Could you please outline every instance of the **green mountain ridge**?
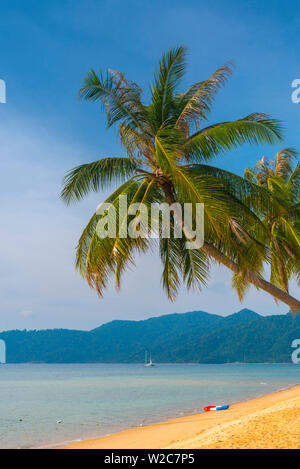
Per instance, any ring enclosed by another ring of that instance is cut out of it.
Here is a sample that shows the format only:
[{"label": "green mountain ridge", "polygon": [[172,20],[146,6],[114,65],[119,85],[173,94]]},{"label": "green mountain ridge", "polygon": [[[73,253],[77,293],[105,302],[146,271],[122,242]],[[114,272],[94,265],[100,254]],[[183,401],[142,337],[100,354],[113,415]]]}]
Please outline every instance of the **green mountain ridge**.
[{"label": "green mountain ridge", "polygon": [[300,337],[300,316],[294,317],[290,314],[273,316],[262,316],[248,309],[243,310],[225,317],[200,311],[171,314],[139,321],[114,320],[90,331],[83,331],[62,329],[22,331],[18,330],[0,333],[0,339],[5,340],[7,349],[7,363],[43,362],[48,363],[132,363],[143,362],[145,350],[151,350],[153,359],[156,363],[163,362],[179,363],[190,362],[195,363],[264,362],[279,363],[291,361],[291,344],[293,340]]}]

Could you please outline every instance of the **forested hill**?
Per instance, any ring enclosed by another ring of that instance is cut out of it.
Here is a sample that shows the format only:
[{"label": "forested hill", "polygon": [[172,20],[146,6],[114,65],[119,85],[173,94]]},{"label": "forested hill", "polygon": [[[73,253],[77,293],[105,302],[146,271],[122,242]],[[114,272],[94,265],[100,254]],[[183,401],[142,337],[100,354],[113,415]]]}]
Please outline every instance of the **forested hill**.
[{"label": "forested hill", "polygon": [[141,321],[112,321],[91,331],[82,331],[59,329],[26,331],[14,330],[0,333],[0,338],[6,342],[7,356],[7,363],[41,362],[50,363],[76,363],[95,362],[118,363],[143,362],[145,350],[151,350],[154,362],[172,362],[176,363],[189,362],[212,363],[243,362],[291,362],[291,344],[294,339],[300,339],[300,314],[295,319],[290,313],[286,315],[262,316],[250,310],[245,309],[237,313],[224,317],[199,311],[161,316]]}]

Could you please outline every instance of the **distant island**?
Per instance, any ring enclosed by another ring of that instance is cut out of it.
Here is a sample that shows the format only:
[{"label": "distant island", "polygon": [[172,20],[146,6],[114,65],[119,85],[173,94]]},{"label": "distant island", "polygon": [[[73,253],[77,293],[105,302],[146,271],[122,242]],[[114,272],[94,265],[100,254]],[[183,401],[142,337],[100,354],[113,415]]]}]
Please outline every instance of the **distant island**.
[{"label": "distant island", "polygon": [[241,362],[254,363],[263,362],[278,363],[291,362],[291,344],[294,339],[300,337],[300,316],[294,317],[289,313],[285,315],[262,316],[248,309],[244,309],[239,312],[225,317],[200,311],[160,316],[140,321],[115,320],[90,331],[83,331],[62,329],[22,331],[14,330],[0,333],[0,338],[6,342],[7,363],[25,363],[29,362],[56,363],[133,363],[143,362],[145,350],[151,350],[153,360],[157,363],[224,363]]}]

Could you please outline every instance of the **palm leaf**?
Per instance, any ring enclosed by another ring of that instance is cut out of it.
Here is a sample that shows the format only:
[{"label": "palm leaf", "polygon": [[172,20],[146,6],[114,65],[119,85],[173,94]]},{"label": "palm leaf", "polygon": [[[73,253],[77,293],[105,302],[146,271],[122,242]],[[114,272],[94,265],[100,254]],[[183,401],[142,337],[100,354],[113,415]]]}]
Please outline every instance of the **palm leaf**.
[{"label": "palm leaf", "polygon": [[[86,270],[87,260],[92,239],[95,234],[97,225],[101,217],[101,216],[97,210],[93,215],[88,224],[85,228],[79,240],[78,245],[76,249],[76,267],[85,278]],[[128,190],[133,184],[136,188],[136,181],[128,180],[115,191],[106,199],[104,203],[111,203],[115,205],[119,200],[121,195],[126,195]]]},{"label": "palm leaf", "polygon": [[275,159],[274,175],[285,180],[287,180],[291,174],[292,173],[292,169],[293,159],[297,157],[297,152],[295,149],[291,148],[287,148],[279,151],[276,156]]},{"label": "palm leaf", "polygon": [[91,163],[85,164],[78,166],[67,173],[64,179],[64,186],[61,195],[62,199],[68,204],[75,201],[79,201],[91,191],[95,191],[96,192],[109,186],[114,182],[121,182],[129,177],[134,175],[136,170],[139,166],[135,160],[126,157],[124,158],[104,158]]},{"label": "palm leaf", "polygon": [[279,120],[272,119],[265,115],[255,113],[236,121],[226,122],[210,126],[201,130],[188,138],[184,146],[185,156],[188,161],[203,161],[208,160],[220,153],[234,149],[245,143],[252,144],[260,144],[264,143],[273,144],[279,141],[282,137],[282,126]]},{"label": "palm leaf", "polygon": [[136,84],[126,81],[123,74],[108,70],[105,78],[101,72],[97,75],[93,68],[86,76],[84,80],[83,85],[79,92],[80,97],[85,100],[95,102],[99,101],[101,104],[101,109],[106,112],[108,125],[109,128],[120,121],[125,124],[130,125],[134,128],[139,129],[143,134],[147,135],[147,131],[149,131],[149,126],[147,129],[146,110],[141,101],[141,90]]},{"label": "palm leaf", "polygon": [[228,78],[232,73],[232,63],[227,62],[220,67],[205,81],[192,85],[186,92],[179,96],[177,106],[179,114],[177,118],[175,126],[179,128],[186,128],[186,123],[189,128],[193,126],[197,127],[200,121],[207,118],[207,114],[211,111],[211,106],[220,88],[224,86]]},{"label": "palm leaf", "polygon": [[158,130],[168,117],[173,95],[184,74],[185,68],[186,48],[181,46],[170,50],[168,53],[163,55],[159,65],[159,70],[154,79],[154,83],[152,89],[152,99],[151,110],[154,117],[154,121],[156,125],[156,130]]}]

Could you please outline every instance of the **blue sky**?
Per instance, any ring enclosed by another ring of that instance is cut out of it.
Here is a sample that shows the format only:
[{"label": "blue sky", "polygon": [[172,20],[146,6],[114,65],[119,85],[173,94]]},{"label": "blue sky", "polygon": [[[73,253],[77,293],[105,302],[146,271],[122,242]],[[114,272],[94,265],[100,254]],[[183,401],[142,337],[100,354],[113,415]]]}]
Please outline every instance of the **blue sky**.
[{"label": "blue sky", "polygon": [[[119,69],[145,89],[147,100],[150,80],[162,51],[181,43],[189,47],[188,69],[184,85],[204,79],[226,60],[231,59],[235,62],[235,74],[218,97],[211,120],[220,121],[238,118],[255,111],[268,113],[287,122],[285,143],[276,147],[244,147],[219,158],[215,164],[242,174],[246,166],[251,166],[264,154],[272,157],[281,146],[293,146],[300,149],[300,106],[291,102],[292,80],[300,78],[299,59],[300,5],[279,1],[163,1],[59,1],[46,2],[30,1],[2,2],[0,18],[0,78],[5,80],[7,88],[7,104],[0,104],[0,147],[1,169],[0,200],[1,206],[0,329],[61,327],[89,329],[111,319],[140,319],[155,315],[199,309],[226,315],[242,307],[230,287],[231,278],[225,269],[213,268],[209,286],[205,291],[188,294],[183,290],[174,304],[170,304],[161,291],[160,278],[160,265],[155,256],[137,260],[137,270],[126,275],[120,295],[111,288],[101,302],[74,270],[74,248],[83,227],[94,209],[103,199],[103,195],[92,195],[80,204],[67,208],[58,199],[64,172],[77,164],[106,156],[123,155],[114,130],[106,131],[104,118],[96,105],[80,103],[77,96],[84,74],[92,67]],[[287,312],[284,305],[277,306],[269,296],[252,290],[242,304],[264,314]]]}]

